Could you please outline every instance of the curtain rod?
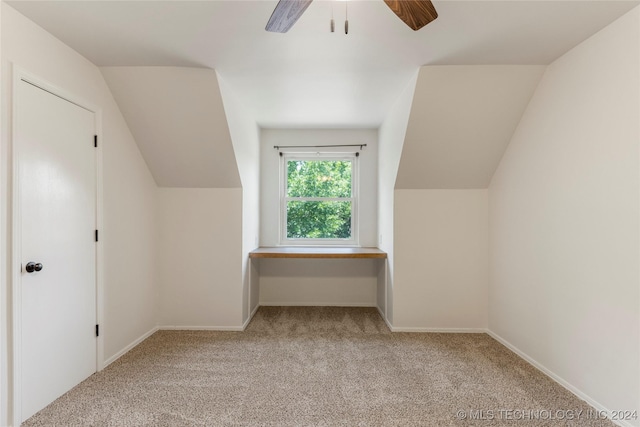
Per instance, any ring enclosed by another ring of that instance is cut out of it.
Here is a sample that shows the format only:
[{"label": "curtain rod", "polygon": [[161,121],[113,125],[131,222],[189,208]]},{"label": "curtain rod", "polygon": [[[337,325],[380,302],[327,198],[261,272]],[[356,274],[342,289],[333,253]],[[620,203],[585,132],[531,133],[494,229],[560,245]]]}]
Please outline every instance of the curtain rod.
[{"label": "curtain rod", "polygon": [[360,151],[361,150],[368,145],[366,144],[349,144],[345,145],[325,145],[303,146],[279,146],[275,145],[273,149],[288,148],[316,148],[337,147],[360,147]]}]

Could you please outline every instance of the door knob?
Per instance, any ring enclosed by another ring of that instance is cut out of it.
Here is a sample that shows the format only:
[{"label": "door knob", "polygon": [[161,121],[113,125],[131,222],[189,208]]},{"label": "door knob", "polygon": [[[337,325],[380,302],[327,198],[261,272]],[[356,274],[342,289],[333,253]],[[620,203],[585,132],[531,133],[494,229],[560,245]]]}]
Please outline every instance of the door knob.
[{"label": "door knob", "polygon": [[40,263],[28,262],[25,267],[27,273],[31,273],[35,271],[37,272],[42,270],[43,269],[43,265]]}]

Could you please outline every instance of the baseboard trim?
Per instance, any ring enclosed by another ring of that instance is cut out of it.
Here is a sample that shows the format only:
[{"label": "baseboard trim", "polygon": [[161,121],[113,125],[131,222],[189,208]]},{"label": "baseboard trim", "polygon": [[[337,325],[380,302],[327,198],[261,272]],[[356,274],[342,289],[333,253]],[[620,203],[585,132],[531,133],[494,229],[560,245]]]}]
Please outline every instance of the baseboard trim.
[{"label": "baseboard trim", "polygon": [[260,301],[259,306],[298,306],[311,307],[315,306],[322,307],[362,307],[377,308],[377,305],[374,303],[343,303],[321,302],[261,302]]},{"label": "baseboard trim", "polygon": [[159,330],[159,327],[155,327],[150,330],[135,340],[111,357],[104,362],[101,369],[104,369],[111,364],[128,352]]},{"label": "baseboard trim", "polygon": [[247,319],[244,323],[242,327],[243,332],[251,321],[260,306],[260,304],[258,304],[252,311]]},{"label": "baseboard trim", "polygon": [[484,328],[443,328],[421,327],[399,327],[391,326],[391,330],[394,332],[422,333],[465,333],[482,334],[488,331]]},{"label": "baseboard trim", "polygon": [[207,326],[171,325],[165,325],[158,328],[160,330],[172,330],[195,331],[239,331],[239,332],[243,331],[243,326]]},{"label": "baseboard trim", "polygon": [[598,411],[606,415],[609,420],[615,424],[622,427],[634,427],[630,422],[623,420],[611,420],[610,415],[612,412],[594,399],[578,389],[568,382],[553,372],[502,337],[496,333],[488,329],[485,332],[494,339],[503,345],[537,369],[560,385],[580,399],[584,401]]},{"label": "baseboard trim", "polygon": [[391,323],[387,318],[383,316],[383,318],[387,326],[392,333],[393,331],[393,327]]},{"label": "baseboard trim", "polygon": [[386,316],[380,308],[381,307],[377,307],[380,315],[391,332],[393,332],[393,327],[391,323],[389,321]]}]

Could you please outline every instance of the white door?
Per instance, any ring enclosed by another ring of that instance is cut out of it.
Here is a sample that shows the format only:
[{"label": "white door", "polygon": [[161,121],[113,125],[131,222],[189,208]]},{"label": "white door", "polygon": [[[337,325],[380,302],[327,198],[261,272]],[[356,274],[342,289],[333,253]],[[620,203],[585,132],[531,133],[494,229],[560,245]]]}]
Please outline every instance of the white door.
[{"label": "white door", "polygon": [[20,81],[17,88],[15,142],[17,151],[20,224],[21,270],[20,292],[21,298],[20,316],[21,342],[20,358],[21,420],[25,420],[96,371],[96,245],[95,240],[96,218],[96,155],[94,145],[95,122],[94,113],[24,81]]}]

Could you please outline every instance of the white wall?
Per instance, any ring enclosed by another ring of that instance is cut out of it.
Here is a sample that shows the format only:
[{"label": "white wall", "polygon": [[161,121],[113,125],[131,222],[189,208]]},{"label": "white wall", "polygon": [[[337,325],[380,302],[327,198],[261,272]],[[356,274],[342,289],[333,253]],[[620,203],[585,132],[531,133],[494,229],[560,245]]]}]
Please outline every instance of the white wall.
[{"label": "white wall", "polygon": [[382,298],[385,293],[383,287],[378,287],[378,296],[377,301],[379,309],[386,314],[387,320],[393,324],[394,258],[394,189],[401,155],[409,118],[418,75],[417,70],[415,75],[411,78],[403,92],[391,108],[379,130],[378,173],[378,230],[379,236],[378,247],[388,253],[388,259],[386,301]]},{"label": "white wall", "polygon": [[487,328],[488,258],[488,191],[484,189],[472,190],[395,190],[394,293],[393,328],[415,330],[483,330]]},{"label": "white wall", "polygon": [[160,288],[160,327],[220,329],[240,329],[242,325],[242,232],[242,189],[194,189],[162,188],[158,190],[159,232],[158,280]]},{"label": "white wall", "polygon": [[259,278],[257,269],[249,273],[249,269],[253,267],[248,258],[249,252],[257,247],[259,242],[260,211],[260,132],[259,128],[247,109],[240,102],[230,86],[218,74],[217,78],[224,105],[224,109],[235,154],[236,162],[242,185],[242,251],[241,255],[243,280],[242,318],[244,322],[248,321],[252,312],[257,309],[259,301]]},{"label": "white wall", "polygon": [[[11,252],[10,245],[10,233],[8,228],[9,200],[1,195],[8,194],[11,187],[11,181],[6,179],[10,164],[9,159],[10,155],[8,148],[4,142],[4,136],[0,135],[0,424],[6,424],[8,420],[9,374],[9,340],[9,326],[11,322],[8,300],[7,287],[11,276],[8,270],[8,256]],[[3,8],[0,6],[0,58],[2,58],[3,51],[2,44],[2,24]],[[5,94],[3,86],[0,81],[0,103],[4,98]]]},{"label": "white wall", "polygon": [[377,264],[376,260],[280,259],[261,259],[259,263],[260,275],[260,305],[335,306],[376,306]]},{"label": "white wall", "polygon": [[[359,246],[377,247],[377,203],[378,135],[376,130],[362,129],[331,129],[317,130],[295,129],[261,129],[261,153],[260,246],[277,246],[279,242],[280,207],[279,202],[279,155],[274,145],[368,144],[359,155],[360,184],[359,189]],[[363,260],[306,260],[260,260],[260,305],[333,305],[376,306],[377,264]]]},{"label": "white wall", "polygon": [[490,185],[490,303],[489,328],[493,333],[592,404],[612,410],[639,410],[640,390],[639,270],[640,242],[639,175],[640,105],[640,9],[636,8],[563,56],[549,66],[520,123]]},{"label": "white wall", "polygon": [[[157,317],[154,260],[156,243],[155,184],[118,108],[113,99],[98,68],[3,2],[1,6],[2,16],[2,134],[1,151],[3,160],[0,180],[3,184],[2,197],[3,236],[9,237],[10,223],[7,219],[11,208],[6,189],[11,187],[11,169],[6,159],[10,157],[12,63],[71,94],[102,109],[102,135],[100,144],[103,160],[103,226],[101,234],[103,256],[104,304],[102,330],[104,343],[102,355],[106,360],[155,327]],[[3,269],[1,295],[2,301],[10,301],[10,269]],[[11,349],[10,343],[3,343],[2,359],[4,364]],[[4,246],[3,263],[8,262],[9,251]],[[2,328],[11,328],[10,323],[3,319]],[[6,407],[7,395],[3,394],[2,408]],[[8,419],[2,418],[0,424],[8,424]],[[7,377],[2,375],[3,390]],[[7,338],[7,329],[1,334]],[[3,411],[3,417],[7,417],[7,411]]]},{"label": "white wall", "polygon": [[[156,231],[159,236],[157,261],[159,275],[160,327],[239,328],[249,315],[250,282],[248,252],[256,247],[258,237],[259,183],[259,128],[238,101],[232,91],[212,69],[179,67],[102,67],[101,71],[128,121],[161,188],[157,210],[160,220]],[[254,301],[257,305],[257,274],[252,277]],[[230,192],[208,191],[214,188],[235,190]],[[232,198],[236,191],[243,196],[239,201]],[[236,242],[240,250],[234,253]],[[200,267],[192,266],[196,261]]]}]

